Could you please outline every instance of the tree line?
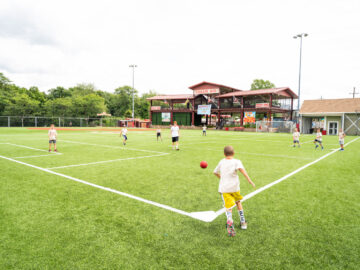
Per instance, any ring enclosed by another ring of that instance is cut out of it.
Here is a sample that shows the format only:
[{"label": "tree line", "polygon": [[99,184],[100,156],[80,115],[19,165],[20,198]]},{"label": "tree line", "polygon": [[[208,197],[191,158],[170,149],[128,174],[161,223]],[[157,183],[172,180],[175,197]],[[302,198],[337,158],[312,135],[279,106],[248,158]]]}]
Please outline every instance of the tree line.
[{"label": "tree line", "polygon": [[[113,93],[106,92],[95,88],[94,84],[78,84],[73,87],[67,88],[59,86],[55,88],[49,89],[46,93],[41,91],[35,86],[28,88],[20,87],[13,83],[0,72],[0,115],[5,116],[22,116],[77,117],[95,117],[99,113],[106,112],[117,117],[132,117],[132,89],[129,85],[116,88]],[[146,98],[157,95],[153,90],[140,95],[135,88],[134,95],[134,113],[135,117],[145,119],[149,117],[149,103]]]}]

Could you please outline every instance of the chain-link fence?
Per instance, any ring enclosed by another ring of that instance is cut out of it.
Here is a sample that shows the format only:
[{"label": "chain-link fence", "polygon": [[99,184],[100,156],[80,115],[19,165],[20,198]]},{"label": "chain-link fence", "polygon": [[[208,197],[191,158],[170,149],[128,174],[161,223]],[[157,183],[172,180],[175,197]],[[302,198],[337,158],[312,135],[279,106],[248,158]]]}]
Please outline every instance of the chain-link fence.
[{"label": "chain-link fence", "polygon": [[0,116],[0,127],[48,127],[52,124],[58,127],[95,127],[99,126],[104,127],[116,127],[120,126],[120,118],[113,117],[95,118],[86,118],[64,117],[43,117],[23,116],[25,117],[17,116]]}]

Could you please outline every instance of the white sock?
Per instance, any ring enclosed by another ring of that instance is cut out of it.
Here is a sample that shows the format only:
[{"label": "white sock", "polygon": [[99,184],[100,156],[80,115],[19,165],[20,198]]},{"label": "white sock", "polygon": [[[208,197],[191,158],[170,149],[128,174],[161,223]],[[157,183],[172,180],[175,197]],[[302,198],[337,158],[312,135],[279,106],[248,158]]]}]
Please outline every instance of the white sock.
[{"label": "white sock", "polygon": [[232,216],[232,212],[228,211],[224,212],[226,213],[227,220],[232,222],[233,221]]}]

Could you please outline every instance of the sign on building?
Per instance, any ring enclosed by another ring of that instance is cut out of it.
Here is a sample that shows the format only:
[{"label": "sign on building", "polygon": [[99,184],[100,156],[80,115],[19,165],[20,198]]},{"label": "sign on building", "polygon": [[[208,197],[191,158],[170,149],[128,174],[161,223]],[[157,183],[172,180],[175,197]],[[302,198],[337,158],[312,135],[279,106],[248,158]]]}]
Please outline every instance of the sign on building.
[{"label": "sign on building", "polygon": [[152,111],[157,110],[161,110],[161,106],[151,106],[151,109]]},{"label": "sign on building", "polygon": [[212,88],[210,89],[202,89],[194,90],[194,94],[196,95],[203,94],[218,94],[219,92],[219,88]]},{"label": "sign on building", "polygon": [[210,115],[211,113],[211,105],[198,105],[197,114],[200,115]]},{"label": "sign on building", "polygon": [[171,114],[171,113],[166,112],[164,113],[163,111],[162,116],[162,122],[170,122]]},{"label": "sign on building", "polygon": [[256,121],[256,112],[244,112],[244,120],[243,118],[244,123],[255,123]]},{"label": "sign on building", "polygon": [[256,103],[256,108],[269,108],[269,103]]}]

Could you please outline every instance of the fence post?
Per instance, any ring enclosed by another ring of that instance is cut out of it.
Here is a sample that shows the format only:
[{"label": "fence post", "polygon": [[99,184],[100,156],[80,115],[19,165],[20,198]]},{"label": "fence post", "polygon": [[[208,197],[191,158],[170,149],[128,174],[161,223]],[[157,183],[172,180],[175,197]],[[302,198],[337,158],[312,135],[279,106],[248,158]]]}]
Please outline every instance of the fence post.
[{"label": "fence post", "polygon": [[102,128],[102,118],[100,118],[100,125]]},{"label": "fence post", "polygon": [[37,127],[37,117],[35,117],[35,127]]},{"label": "fence post", "polygon": [[82,127],[82,118],[80,118],[80,127]]},{"label": "fence post", "polygon": [[59,128],[61,125],[61,120],[59,116]]},{"label": "fence post", "polygon": [[10,116],[8,116],[8,126],[10,129]]}]

